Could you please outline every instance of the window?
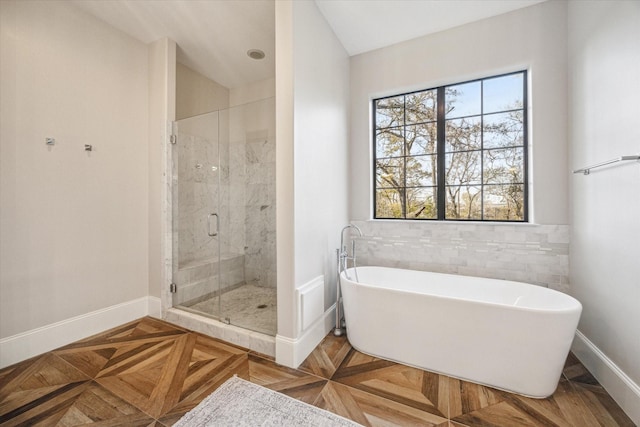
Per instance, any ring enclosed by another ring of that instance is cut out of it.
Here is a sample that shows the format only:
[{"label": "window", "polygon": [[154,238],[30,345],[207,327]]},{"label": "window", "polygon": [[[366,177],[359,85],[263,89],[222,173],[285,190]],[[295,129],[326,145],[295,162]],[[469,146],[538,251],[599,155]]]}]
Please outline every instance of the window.
[{"label": "window", "polygon": [[514,73],[373,100],[374,120],[374,218],[379,219],[456,220],[527,222],[527,116],[526,71]]}]

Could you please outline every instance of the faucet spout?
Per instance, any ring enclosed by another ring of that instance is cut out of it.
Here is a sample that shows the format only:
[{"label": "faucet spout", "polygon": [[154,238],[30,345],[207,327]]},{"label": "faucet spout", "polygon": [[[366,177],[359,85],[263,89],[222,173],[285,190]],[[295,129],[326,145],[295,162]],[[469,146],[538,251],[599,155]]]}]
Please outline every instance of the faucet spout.
[{"label": "faucet spout", "polygon": [[[345,230],[352,229],[356,230],[357,233],[359,237],[363,236],[361,229],[357,226],[353,224],[349,224],[343,228],[341,232],[341,240],[340,247],[345,256],[347,255],[346,247],[344,244],[344,234]],[[352,242],[352,256],[355,249],[355,242]]]}]

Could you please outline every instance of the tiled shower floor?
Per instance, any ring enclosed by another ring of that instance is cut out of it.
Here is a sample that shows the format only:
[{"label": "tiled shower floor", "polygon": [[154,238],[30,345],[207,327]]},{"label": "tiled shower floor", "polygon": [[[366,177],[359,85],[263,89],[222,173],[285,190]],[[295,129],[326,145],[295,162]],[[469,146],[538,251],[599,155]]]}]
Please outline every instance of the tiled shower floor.
[{"label": "tiled shower floor", "polygon": [[220,307],[221,315],[218,310],[219,296],[214,296],[210,298],[185,307],[192,311],[222,318],[228,318],[233,325],[274,336],[277,330],[276,325],[276,288],[258,286],[253,282],[251,282],[223,293]]}]

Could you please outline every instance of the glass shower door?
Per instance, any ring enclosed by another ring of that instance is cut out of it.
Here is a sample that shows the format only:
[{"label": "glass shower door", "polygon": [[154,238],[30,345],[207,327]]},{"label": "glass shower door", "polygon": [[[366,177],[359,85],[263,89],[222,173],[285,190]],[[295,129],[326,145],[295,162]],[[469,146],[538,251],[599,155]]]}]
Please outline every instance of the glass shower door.
[{"label": "glass shower door", "polygon": [[275,154],[275,98],[269,98],[235,106],[220,111],[220,147],[222,230],[229,230],[222,238],[222,263],[224,267],[222,276],[221,315],[227,322],[235,326],[271,335],[276,335],[276,301]]},{"label": "glass shower door", "polygon": [[176,285],[173,300],[174,307],[208,316],[232,325],[272,335],[276,334],[276,326],[275,175],[275,98],[268,98],[218,111],[180,120],[174,123],[177,142],[172,149],[173,263],[173,281]]},{"label": "glass shower door", "polygon": [[173,259],[172,280],[175,285],[172,290],[173,294],[173,306],[219,319],[221,318],[220,301],[221,268],[220,199],[220,153],[219,112],[214,112],[179,120],[174,123],[174,133],[177,137],[172,149],[172,175]]}]

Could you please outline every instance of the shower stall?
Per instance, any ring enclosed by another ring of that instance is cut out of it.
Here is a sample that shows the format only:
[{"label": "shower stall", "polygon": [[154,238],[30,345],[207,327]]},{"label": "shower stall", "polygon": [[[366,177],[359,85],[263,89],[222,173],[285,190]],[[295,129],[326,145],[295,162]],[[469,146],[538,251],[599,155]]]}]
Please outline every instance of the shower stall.
[{"label": "shower stall", "polygon": [[176,121],[171,156],[172,256],[172,303],[173,307],[246,329],[272,335],[276,334],[276,260],[275,199],[275,106],[274,97]]}]

